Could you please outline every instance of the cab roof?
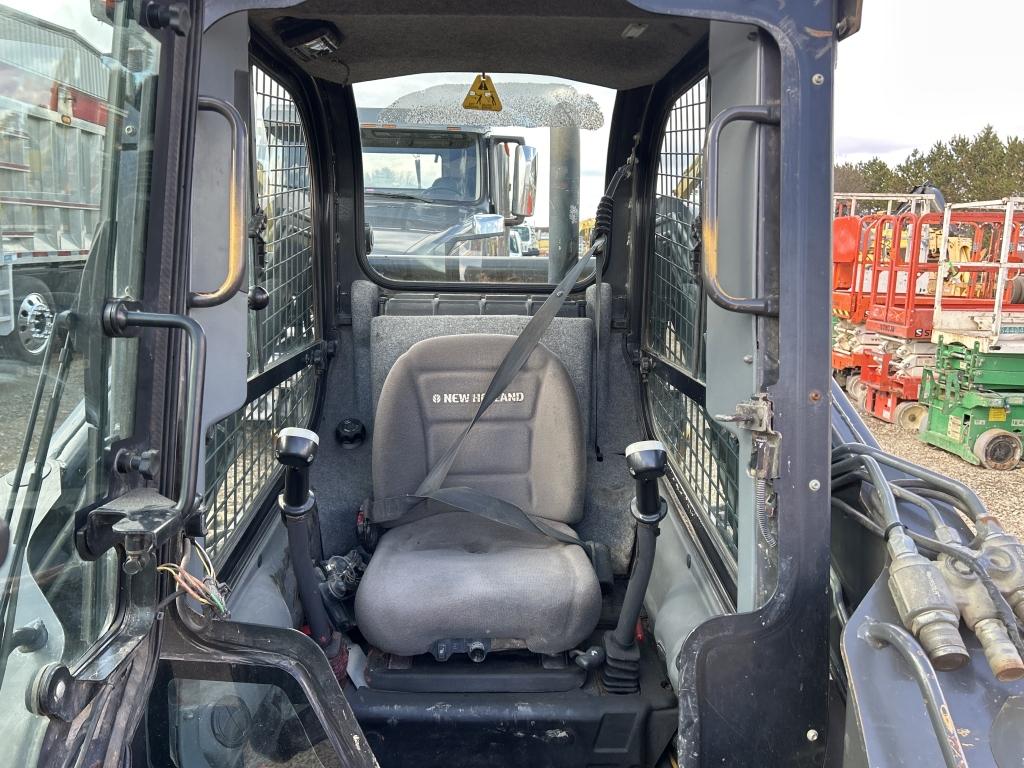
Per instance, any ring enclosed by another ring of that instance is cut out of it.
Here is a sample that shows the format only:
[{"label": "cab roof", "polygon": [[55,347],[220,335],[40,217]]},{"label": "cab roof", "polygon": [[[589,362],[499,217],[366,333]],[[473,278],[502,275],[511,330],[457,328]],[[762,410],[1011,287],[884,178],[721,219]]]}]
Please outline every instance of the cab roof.
[{"label": "cab roof", "polygon": [[[399,0],[385,4],[375,0],[308,0],[292,7],[252,11],[250,17],[257,33],[313,76],[340,83],[353,83],[420,73],[481,71],[552,75],[620,90],[643,86],[657,81],[707,34],[707,21],[645,12],[623,0],[504,0],[501,4],[460,0]],[[292,30],[314,22],[326,23],[336,30],[340,45],[328,55],[307,61],[284,41]]]}]

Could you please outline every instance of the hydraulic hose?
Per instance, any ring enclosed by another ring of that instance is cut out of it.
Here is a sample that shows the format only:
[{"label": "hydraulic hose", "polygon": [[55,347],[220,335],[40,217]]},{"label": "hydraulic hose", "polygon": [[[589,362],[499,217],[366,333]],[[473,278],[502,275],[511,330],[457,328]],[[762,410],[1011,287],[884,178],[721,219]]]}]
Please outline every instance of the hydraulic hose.
[{"label": "hydraulic hose", "polygon": [[894,456],[874,447],[858,443],[845,443],[833,449],[833,460],[844,458],[844,455],[857,455],[871,457],[877,462],[886,465],[927,482],[933,487],[961,501],[964,513],[978,525],[987,515],[987,511],[975,492],[963,484],[904,459]]},{"label": "hydraulic hose", "polygon": [[289,548],[297,584],[299,598],[313,639],[322,647],[327,646],[332,640],[333,631],[319,589],[319,583],[315,575],[309,541],[309,529],[305,516],[286,514],[283,517],[287,533]]},{"label": "hydraulic hose", "polygon": [[862,637],[880,645],[888,645],[895,649],[908,665],[920,689],[934,731],[947,768],[967,768],[967,761],[955,725],[949,715],[949,709],[934,669],[921,648],[910,633],[892,623],[870,621],[863,626],[860,633]]},{"label": "hydraulic hose", "polygon": [[618,622],[614,631],[614,638],[621,646],[629,646],[634,642],[637,622],[639,618],[645,593],[652,573],[655,555],[656,541],[658,530],[656,526],[646,525],[638,525],[636,529],[636,557],[621,609]]}]

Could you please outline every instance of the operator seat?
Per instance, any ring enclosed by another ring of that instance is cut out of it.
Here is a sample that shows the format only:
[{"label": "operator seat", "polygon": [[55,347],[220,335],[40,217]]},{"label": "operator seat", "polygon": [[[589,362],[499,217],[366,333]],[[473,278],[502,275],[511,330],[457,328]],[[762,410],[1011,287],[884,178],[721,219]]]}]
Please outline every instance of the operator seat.
[{"label": "operator seat", "polygon": [[[383,532],[360,584],[355,601],[356,620],[365,638],[376,648],[407,657],[433,651],[440,640],[490,641],[492,648],[525,647],[537,653],[554,654],[577,646],[592,633],[600,617],[601,593],[597,577],[584,549],[461,511],[443,511]],[[464,443],[443,486],[469,486],[512,503],[564,533],[575,536],[570,526],[582,516],[586,461],[579,400],[563,363],[539,343],[514,381],[476,424]],[[425,339],[413,345],[391,368],[378,401],[373,444],[373,491],[377,500],[411,494],[472,418],[493,374],[516,338],[508,335],[466,334]]]}]

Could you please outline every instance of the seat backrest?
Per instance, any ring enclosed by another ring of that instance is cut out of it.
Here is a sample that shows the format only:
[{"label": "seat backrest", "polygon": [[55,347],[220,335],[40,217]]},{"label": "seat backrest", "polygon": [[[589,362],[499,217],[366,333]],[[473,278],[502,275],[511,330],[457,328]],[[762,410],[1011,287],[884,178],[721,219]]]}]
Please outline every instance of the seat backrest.
[{"label": "seat backrest", "polygon": [[[469,434],[449,474],[444,486],[470,486],[505,500],[536,516],[567,523],[577,522],[582,513],[586,466],[583,423],[576,391],[563,363],[541,343],[509,386]],[[473,417],[493,374],[516,338],[507,335],[467,334],[429,338],[413,344],[392,366],[378,398],[373,441],[373,495],[379,499],[413,493],[426,474]]]},{"label": "seat backrest", "polygon": [[[525,316],[504,314],[494,315],[456,314],[420,315],[389,315],[373,316],[368,324],[366,341],[369,355],[369,385],[374,412],[386,378],[397,359],[416,343],[425,339],[442,336],[481,334],[498,334],[518,336],[531,318]],[[592,360],[594,341],[594,322],[588,317],[555,317],[540,342],[564,364],[575,387],[586,427],[590,408],[594,374]]]}]

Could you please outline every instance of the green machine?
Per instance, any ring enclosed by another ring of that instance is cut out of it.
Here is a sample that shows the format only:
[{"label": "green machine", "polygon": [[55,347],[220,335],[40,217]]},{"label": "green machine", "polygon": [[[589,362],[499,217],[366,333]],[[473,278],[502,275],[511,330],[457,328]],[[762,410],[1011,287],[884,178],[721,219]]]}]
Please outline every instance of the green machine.
[{"label": "green machine", "polygon": [[[948,256],[937,263],[932,339],[937,345],[935,365],[923,371],[919,400],[930,409],[919,434],[921,440],[956,454],[971,463],[993,469],[1014,469],[1021,460],[1024,428],[1024,212],[1024,198],[1007,198],[1000,200],[952,204],[945,206],[940,253]],[[957,259],[950,257],[948,245],[953,237],[971,244],[969,253],[958,252]]]},{"label": "green machine", "polygon": [[937,350],[935,367],[924,370],[919,401],[929,406],[929,414],[919,434],[921,440],[956,454],[973,464],[982,465],[990,469],[1013,469],[1020,462],[1024,429],[1024,354],[984,353],[977,342],[971,350],[959,344],[946,344],[940,339]]}]

